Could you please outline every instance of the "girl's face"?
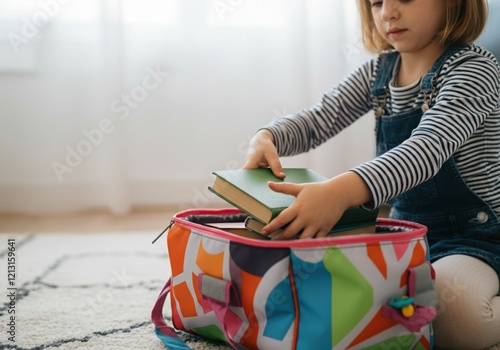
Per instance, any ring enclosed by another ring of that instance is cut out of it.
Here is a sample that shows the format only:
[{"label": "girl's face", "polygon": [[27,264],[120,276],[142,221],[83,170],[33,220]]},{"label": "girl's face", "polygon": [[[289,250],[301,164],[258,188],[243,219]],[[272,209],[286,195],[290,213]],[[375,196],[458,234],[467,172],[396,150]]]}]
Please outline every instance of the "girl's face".
[{"label": "girl's face", "polygon": [[447,5],[445,0],[369,0],[371,7],[372,14],[376,28],[382,37],[398,51],[401,53],[425,53],[428,49],[435,50],[442,50],[442,45],[439,41],[438,34],[444,28],[446,20],[446,7]]}]

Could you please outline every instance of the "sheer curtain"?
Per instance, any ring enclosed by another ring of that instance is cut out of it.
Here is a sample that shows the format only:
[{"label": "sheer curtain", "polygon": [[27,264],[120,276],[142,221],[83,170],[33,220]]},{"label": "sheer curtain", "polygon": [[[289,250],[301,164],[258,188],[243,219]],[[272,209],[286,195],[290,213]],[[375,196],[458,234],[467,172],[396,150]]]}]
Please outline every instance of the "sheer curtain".
[{"label": "sheer curtain", "polygon": [[[69,0],[12,1],[0,0],[0,210],[32,212],[78,210],[97,207],[107,208],[116,213],[125,213],[133,206],[169,204],[182,208],[206,206],[220,201],[206,190],[212,180],[211,171],[242,167],[249,139],[261,125],[315,103],[322,93],[369,57],[360,44],[357,14],[354,1],[256,0]],[[330,177],[373,156],[373,118],[367,116],[321,148],[307,154],[283,160],[285,165],[310,167]]]}]

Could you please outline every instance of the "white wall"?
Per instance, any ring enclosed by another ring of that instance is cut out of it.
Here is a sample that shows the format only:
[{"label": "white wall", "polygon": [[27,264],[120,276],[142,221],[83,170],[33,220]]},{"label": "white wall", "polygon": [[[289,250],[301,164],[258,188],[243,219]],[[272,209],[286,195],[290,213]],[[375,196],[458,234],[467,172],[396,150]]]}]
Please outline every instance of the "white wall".
[{"label": "white wall", "polygon": [[[45,1],[54,5],[49,12],[40,7],[43,1],[33,3],[32,8],[0,12],[9,15],[8,25],[0,26],[0,96],[0,210],[34,212],[78,210],[95,207],[106,207],[117,213],[127,212],[131,206],[185,203],[178,207],[198,207],[221,202],[206,190],[212,181],[211,170],[242,167],[248,142],[257,128],[282,115],[291,113],[316,102],[324,91],[344,77],[347,72],[367,57],[360,47],[356,30],[345,30],[346,26],[357,28],[352,0],[334,1],[276,0],[260,2],[196,0],[145,1],[139,9],[131,1],[105,0]],[[372,119],[368,116],[334,139],[312,153],[284,160],[284,165],[310,167],[330,177],[370,158],[373,154]],[[48,21],[30,39],[23,35],[28,21],[42,18],[44,12]],[[8,33],[15,33],[27,42],[14,47]],[[214,6],[223,1],[233,7],[231,11],[221,12]],[[142,17],[157,19],[154,23],[134,23]],[[130,104],[123,100],[124,95],[132,96]],[[254,10],[254,18],[244,15]],[[13,6],[4,0],[0,6]]]}]

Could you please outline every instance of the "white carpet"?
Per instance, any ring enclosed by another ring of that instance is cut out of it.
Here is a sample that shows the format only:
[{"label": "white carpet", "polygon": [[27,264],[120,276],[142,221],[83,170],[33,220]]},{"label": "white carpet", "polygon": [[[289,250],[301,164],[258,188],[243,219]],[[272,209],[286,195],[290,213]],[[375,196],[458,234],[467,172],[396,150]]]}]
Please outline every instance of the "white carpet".
[{"label": "white carpet", "polygon": [[[95,349],[100,350],[117,349],[165,350],[166,348],[154,334],[154,327],[150,320],[150,313],[156,299],[170,272],[165,245],[165,235],[152,246],[151,242],[159,232],[139,232],[135,233],[69,234],[48,234],[14,235],[0,234],[0,349],[38,350],[43,349],[71,350],[76,349]],[[16,273],[15,277],[16,299],[14,304],[10,305],[8,278],[8,238],[15,240]],[[205,342],[184,333],[183,337],[193,349],[227,349],[227,347]],[[8,334],[11,315],[15,317],[15,339]],[[165,317],[169,317],[169,305],[164,308]]]}]

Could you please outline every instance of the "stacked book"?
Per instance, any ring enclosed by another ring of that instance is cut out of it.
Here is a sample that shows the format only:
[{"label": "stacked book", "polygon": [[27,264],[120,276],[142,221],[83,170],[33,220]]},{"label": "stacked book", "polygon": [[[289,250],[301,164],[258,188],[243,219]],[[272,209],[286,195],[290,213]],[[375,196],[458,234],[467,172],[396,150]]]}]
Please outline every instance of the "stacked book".
[{"label": "stacked book", "polygon": [[[229,227],[231,223],[211,223],[210,225],[215,227],[234,231],[243,228],[255,234],[261,238],[271,239],[282,231],[275,231],[268,236],[262,235],[261,231],[263,227],[276,217],[281,211],[289,207],[293,202],[295,197],[281,193],[275,192],[268,187],[268,181],[278,182],[283,181],[294,183],[300,183],[321,182],[327,180],[327,178],[310,169],[304,168],[290,168],[284,169],[286,176],[285,181],[274,176],[269,168],[259,168],[257,169],[243,169],[214,171],[215,180],[209,190],[230,204],[247,214],[246,221],[239,223],[232,223],[233,227]],[[331,230],[329,235],[348,235],[375,232],[378,210],[367,211],[357,207],[352,207],[347,209],[341,218]]]}]

